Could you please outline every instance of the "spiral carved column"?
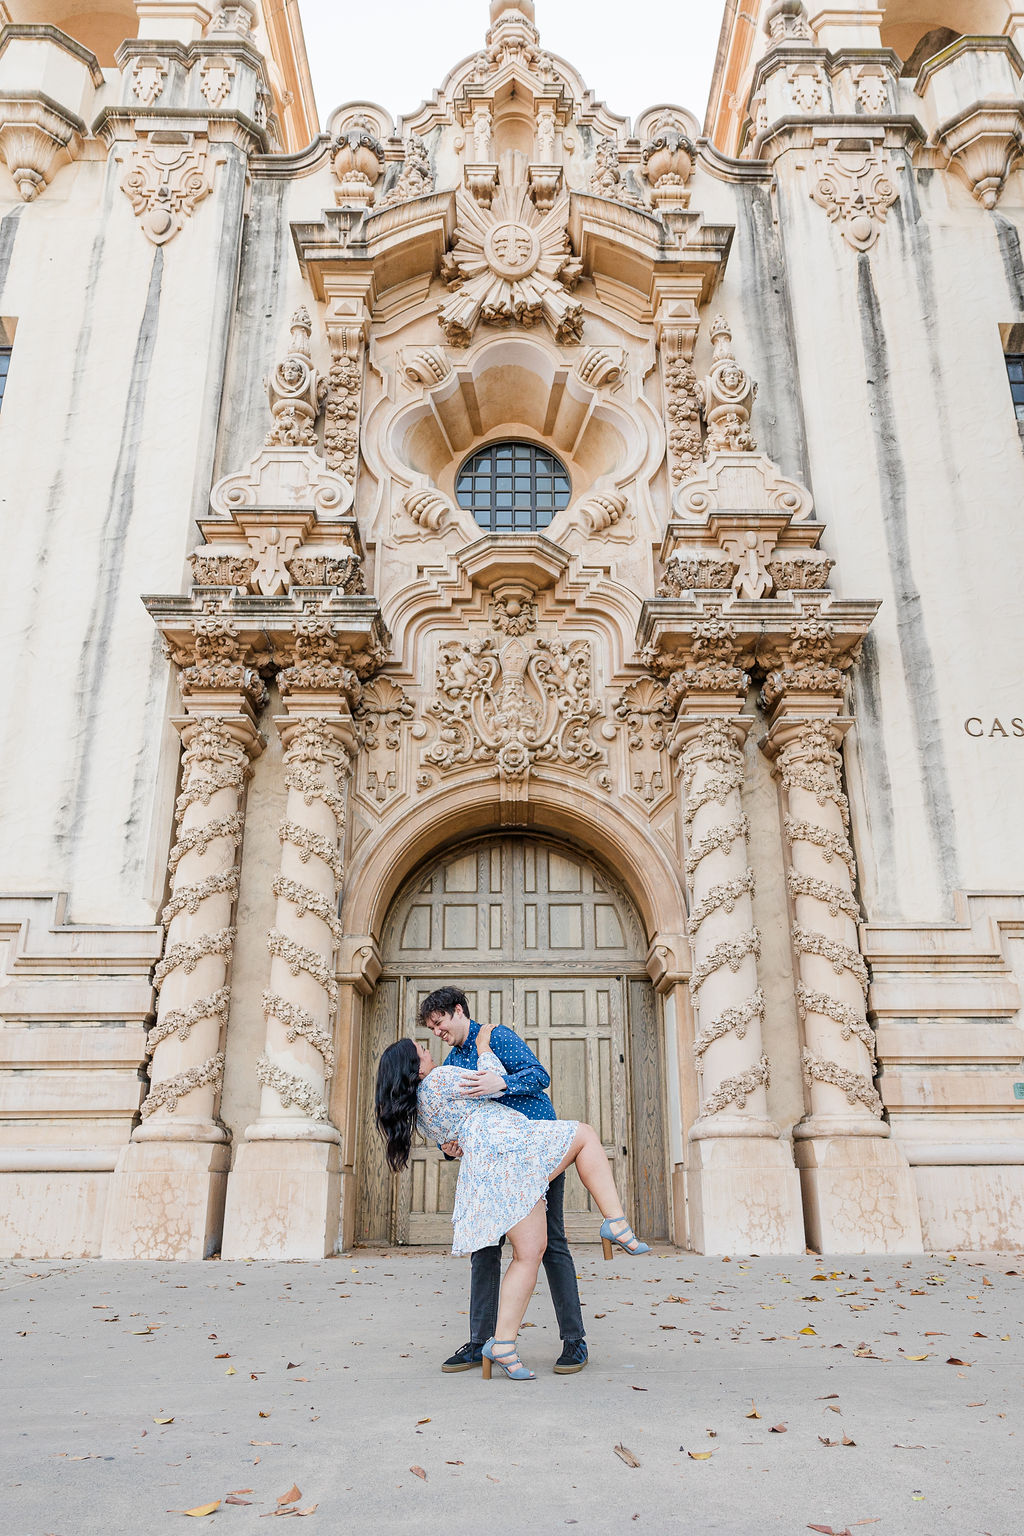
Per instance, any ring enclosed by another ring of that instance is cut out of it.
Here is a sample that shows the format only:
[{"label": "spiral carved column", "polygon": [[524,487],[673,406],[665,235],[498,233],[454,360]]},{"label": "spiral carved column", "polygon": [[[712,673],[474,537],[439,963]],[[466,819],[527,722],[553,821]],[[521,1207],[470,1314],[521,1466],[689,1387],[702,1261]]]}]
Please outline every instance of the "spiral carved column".
[{"label": "spiral carved column", "polygon": [[743,744],[752,721],[749,717],[688,715],[684,712],[677,723],[675,744],[681,753],[693,971],[689,985],[698,1027],[693,1047],[700,1081],[700,1114],[689,1133],[688,1179],[694,1243],[704,1252],[728,1252],[748,1248],[760,1252],[799,1252],[803,1245],[798,1180],[789,1154],[768,1114],[769,1063],[761,1044],[765,1002],[757,977],[761,938],[753,920],[754,874],[748,863],[748,823],[740,802],[744,773]]},{"label": "spiral carved column", "polygon": [[275,926],[267,937],[271,958],[270,985],[262,997],[267,1026],[265,1049],[256,1067],[263,1088],[259,1121],[247,1133],[248,1140],[303,1137],[313,1140],[339,1141],[339,1133],[328,1121],[326,1090],[334,1071],[333,1023],[338,999],[333,960],[341,932],[337,914],[337,896],[342,873],[341,840],[345,824],[345,795],[350,769],[351,725],[346,720],[315,717],[282,720],[288,795],[286,815],[279,832],[282,848],[280,872],[273,885],[277,901]]},{"label": "spiral carved column", "polygon": [[235,932],[232,921],[240,877],[237,856],[242,840],[244,795],[250,760],[262,750],[262,742],[248,710],[235,715],[191,715],[177,722],[183,742],[181,789],[176,805],[176,838],[169,857],[172,893],[162,915],[167,931],[165,954],[154,972],[159,998],[156,1021],[149,1033],[150,1087],[141,1107],[142,1119],[116,1173],[123,1187],[110,1206],[118,1214],[108,1225],[104,1243],[105,1257],[200,1258],[208,1256],[219,1240],[229,1153],[227,1132],[217,1118],[224,1066],[223,1046],[230,996],[230,965]]},{"label": "spiral carved column", "polygon": [[261,1088],[260,1111],[238,1151],[228,1196],[223,1249],[225,1257],[321,1257],[335,1250],[341,1194],[340,1133],[328,1118],[328,1090],[335,1066],[335,1018],[338,1000],[334,953],[342,935],[337,915],[346,815],[346,797],[355,737],[350,715],[305,713],[301,698],[294,699],[295,712],[277,720],[284,748],[288,799],[280,830],[281,862],[273,887],[277,899],[274,925],[267,937],[270,960],[269,984],[263,995],[265,1046],[255,1068]]},{"label": "spiral carved column", "polygon": [[858,946],[859,908],[855,894],[855,863],[839,745],[852,720],[839,718],[783,718],[774,725],[767,744],[782,789],[785,834],[791,857],[787,873],[797,1002],[803,1031],[802,1058],[811,1111],[794,1129],[795,1155],[802,1172],[808,1241],[819,1248],[851,1252],[920,1251],[921,1235],[912,1175],[901,1152],[891,1141],[880,1098],[874,1086],[874,1035],[865,1011],[869,976]]},{"label": "spiral carved column", "polygon": [[760,1047],[764,1000],[756,975],[761,939],[753,922],[752,895],[755,877],[747,861],[749,827],[739,798],[744,775],[742,744],[750,721],[710,717],[687,720],[681,728],[685,826],[687,842],[686,872],[691,904],[689,927],[694,961],[689,987],[699,1029],[693,1045],[701,1080],[701,1115],[690,1134],[692,1139],[721,1134],[778,1136],[778,1130],[768,1120],[766,1094],[770,1066]]}]

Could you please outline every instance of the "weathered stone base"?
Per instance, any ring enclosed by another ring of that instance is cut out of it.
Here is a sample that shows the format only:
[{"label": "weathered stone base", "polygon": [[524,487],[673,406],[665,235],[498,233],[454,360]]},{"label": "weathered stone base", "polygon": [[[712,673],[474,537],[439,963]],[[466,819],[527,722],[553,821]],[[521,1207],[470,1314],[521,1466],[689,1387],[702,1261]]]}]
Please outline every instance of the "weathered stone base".
[{"label": "weathered stone base", "polygon": [[267,1140],[243,1143],[238,1149],[229,1188],[222,1249],[223,1258],[318,1259],[332,1254],[337,1247],[341,1185],[339,1148],[336,1142]]},{"label": "weathered stone base", "polygon": [[799,1177],[785,1142],[771,1138],[701,1139],[690,1143],[686,1178],[689,1213],[689,1242],[694,1251],[712,1254],[755,1252],[759,1254],[802,1254],[805,1248]]},{"label": "weathered stone base", "polygon": [[794,1140],[794,1153],[802,1184],[805,1225],[808,1245],[822,1253],[917,1253],[923,1248],[914,1177],[901,1149],[891,1139],[874,1136],[828,1136]]},{"label": "weathered stone base", "polygon": [[130,1143],[122,1152],[111,1182],[103,1238],[104,1259],[199,1260],[210,1257],[219,1247],[230,1152],[225,1143],[181,1141],[173,1142],[143,1141]]},{"label": "weathered stone base", "polygon": [[913,1174],[918,1196],[924,1244],[927,1249],[1010,1250],[1024,1246],[1024,1166],[947,1166],[915,1166]]},{"label": "weathered stone base", "polygon": [[0,1174],[0,1258],[92,1258],[100,1256],[105,1206],[112,1173],[108,1171],[19,1171]]}]

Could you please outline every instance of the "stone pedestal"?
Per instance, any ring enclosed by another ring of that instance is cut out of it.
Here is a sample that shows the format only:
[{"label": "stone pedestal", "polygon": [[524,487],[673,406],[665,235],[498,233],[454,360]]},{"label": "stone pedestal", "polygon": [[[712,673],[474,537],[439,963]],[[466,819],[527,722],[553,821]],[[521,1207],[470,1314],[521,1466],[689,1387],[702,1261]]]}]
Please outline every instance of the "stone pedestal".
[{"label": "stone pedestal", "polygon": [[103,1258],[110,1260],[127,1259],[196,1261],[211,1257],[218,1249],[223,1218],[230,1149],[223,1141],[173,1140],[132,1141],[121,1152],[110,1189],[102,1245]]},{"label": "stone pedestal", "polygon": [[251,1140],[239,1146],[231,1179],[231,1202],[224,1221],[223,1258],[294,1259],[321,1259],[334,1253],[337,1247],[341,1189],[339,1146],[336,1141],[313,1140],[303,1141],[290,1136],[287,1140]]},{"label": "stone pedestal", "polygon": [[800,1211],[800,1183],[787,1143],[779,1139],[719,1136],[690,1142],[686,1178],[691,1246],[705,1254],[803,1254],[805,1243]]},{"label": "stone pedestal", "polygon": [[822,1253],[919,1253],[924,1250],[914,1177],[903,1153],[892,1140],[874,1135],[807,1135],[813,1124],[807,1121],[795,1132],[794,1153],[802,1184],[805,1225],[808,1245]]}]

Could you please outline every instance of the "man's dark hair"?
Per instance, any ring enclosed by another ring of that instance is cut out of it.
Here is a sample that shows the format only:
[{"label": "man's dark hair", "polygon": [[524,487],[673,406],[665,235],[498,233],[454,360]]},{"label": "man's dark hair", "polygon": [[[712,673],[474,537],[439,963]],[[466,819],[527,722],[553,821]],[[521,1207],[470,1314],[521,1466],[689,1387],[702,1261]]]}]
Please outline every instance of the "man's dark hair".
[{"label": "man's dark hair", "polygon": [[417,1020],[419,1026],[425,1027],[430,1016],[434,1013],[452,1014],[457,1007],[461,1007],[466,1016],[470,1016],[469,1004],[465,993],[456,987],[444,986],[428,994],[421,1003],[418,1011]]}]

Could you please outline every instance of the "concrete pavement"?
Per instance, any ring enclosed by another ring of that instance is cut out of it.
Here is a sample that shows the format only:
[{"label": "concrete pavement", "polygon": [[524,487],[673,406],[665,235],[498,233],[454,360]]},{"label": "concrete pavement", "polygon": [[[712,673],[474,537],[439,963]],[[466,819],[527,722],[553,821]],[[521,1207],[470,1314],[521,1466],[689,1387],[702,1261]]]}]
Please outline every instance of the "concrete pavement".
[{"label": "concrete pavement", "polygon": [[[439,1372],[439,1361],[467,1338],[468,1261],[429,1251],[358,1252],[320,1263],[163,1265],[65,1261],[10,1262],[0,1277],[2,1365],[1,1529],[13,1536],[161,1536],[194,1528],[254,1536],[279,1507],[314,1533],[568,1533],[680,1532],[734,1536],[826,1530],[868,1536],[1019,1536],[1024,1528],[1024,1255],[908,1258],[707,1258],[665,1249],[644,1260],[603,1262],[598,1247],[576,1251],[593,1363],[579,1376],[553,1376],[558,1341],[544,1285],[531,1306],[521,1348],[539,1378],[528,1385]],[[219,1502],[207,1517],[175,1513]]]}]

